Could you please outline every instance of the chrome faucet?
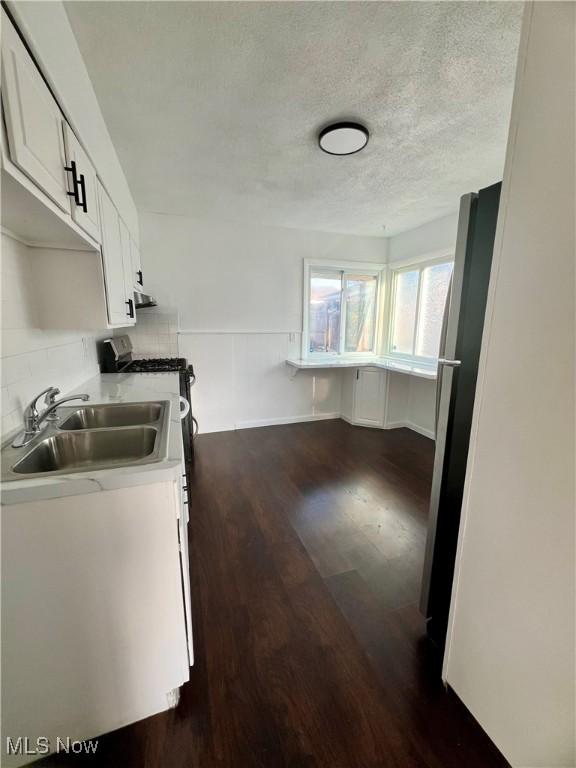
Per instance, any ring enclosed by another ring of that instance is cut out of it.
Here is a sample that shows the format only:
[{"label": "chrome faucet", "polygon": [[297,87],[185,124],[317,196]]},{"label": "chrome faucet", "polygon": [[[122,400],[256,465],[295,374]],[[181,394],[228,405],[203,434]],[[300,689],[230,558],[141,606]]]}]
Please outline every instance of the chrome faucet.
[{"label": "chrome faucet", "polygon": [[[62,404],[66,402],[79,399],[83,401],[89,400],[89,394],[72,395],[56,400],[55,396],[60,393],[60,390],[54,387],[49,387],[37,395],[28,405],[24,410],[23,416],[24,426],[24,431],[17,436],[12,443],[12,447],[17,448],[25,446],[30,442],[45,428],[47,420],[55,420],[54,414],[57,408]],[[37,410],[37,402],[44,395],[46,395],[45,402],[47,406],[41,414]]]}]

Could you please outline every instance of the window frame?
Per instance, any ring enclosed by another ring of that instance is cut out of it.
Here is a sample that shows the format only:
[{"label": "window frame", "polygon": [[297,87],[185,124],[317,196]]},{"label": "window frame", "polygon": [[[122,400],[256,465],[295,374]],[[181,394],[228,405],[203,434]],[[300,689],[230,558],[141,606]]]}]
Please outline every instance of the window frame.
[{"label": "window frame", "polygon": [[[303,314],[301,354],[302,359],[329,360],[355,358],[370,358],[379,356],[382,334],[382,318],[383,296],[386,282],[384,276],[387,268],[385,264],[370,262],[359,262],[339,260],[307,259],[303,263]],[[345,352],[346,318],[346,281],[343,282],[342,293],[339,351],[335,353],[329,352],[310,352],[309,324],[310,310],[310,284],[312,273],[316,269],[345,275],[368,275],[377,277],[376,296],[376,304],[374,312],[374,347],[372,352]]]},{"label": "window frame", "polygon": [[416,310],[414,320],[413,349],[415,350],[418,324],[421,308],[420,301],[421,297],[422,273],[426,268],[442,264],[452,264],[452,275],[454,267],[454,254],[445,254],[432,258],[423,258],[395,265],[390,265],[389,284],[390,299],[388,305],[386,315],[385,350],[386,356],[402,361],[415,362],[426,364],[437,364],[438,357],[432,357],[393,351],[392,346],[393,322],[396,300],[397,275],[406,272],[419,271],[416,301]]}]

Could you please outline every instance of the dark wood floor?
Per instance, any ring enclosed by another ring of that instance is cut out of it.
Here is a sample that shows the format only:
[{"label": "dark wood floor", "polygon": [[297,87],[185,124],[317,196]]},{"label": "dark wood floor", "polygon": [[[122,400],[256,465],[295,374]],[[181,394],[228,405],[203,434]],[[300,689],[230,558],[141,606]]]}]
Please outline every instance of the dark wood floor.
[{"label": "dark wood floor", "polygon": [[[356,428],[338,420],[205,435],[198,438],[190,537],[196,663],[178,708],[100,738],[97,756],[83,759],[85,765],[148,768],[389,768],[498,768],[508,765],[455,696],[445,691],[439,679],[439,661],[428,646],[416,604],[421,573],[434,444],[409,430],[382,431]],[[81,758],[59,760],[58,765],[80,764]]]}]

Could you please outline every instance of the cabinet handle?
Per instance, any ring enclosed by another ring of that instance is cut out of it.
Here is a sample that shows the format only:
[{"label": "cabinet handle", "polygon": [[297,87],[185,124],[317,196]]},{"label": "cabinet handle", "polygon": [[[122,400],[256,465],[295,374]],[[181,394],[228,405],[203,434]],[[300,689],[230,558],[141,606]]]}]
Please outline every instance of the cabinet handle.
[{"label": "cabinet handle", "polygon": [[70,166],[64,166],[65,170],[72,174],[72,182],[73,192],[67,192],[67,195],[73,197],[76,205],[81,208],[87,214],[87,207],[85,181],[85,177],[82,173],[78,178],[76,162],[74,161],[70,161]]},{"label": "cabinet handle", "polygon": [[192,438],[194,439],[197,437],[199,429],[198,422],[195,417],[192,417],[193,427]]},{"label": "cabinet handle", "polygon": [[84,174],[80,174],[79,180],[79,184],[81,191],[82,195],[81,197],[81,201],[77,201],[77,205],[79,205],[86,214],[87,212],[86,190],[85,183],[85,178]]},{"label": "cabinet handle", "polygon": [[134,304],[132,299],[130,299],[125,302],[128,306],[128,310],[127,314],[130,318],[134,318]]},{"label": "cabinet handle", "polygon": [[359,369],[356,369],[356,379],[359,380]]},{"label": "cabinet handle", "polygon": [[73,197],[77,206],[81,205],[78,193],[78,187],[79,181],[78,181],[76,164],[73,160],[70,162],[70,166],[64,166],[64,169],[72,174],[72,184],[73,190],[72,192],[68,191],[66,195]]},{"label": "cabinet handle", "polygon": [[138,281],[137,281],[142,287],[143,285],[143,273],[141,269],[136,272],[136,273],[138,276]]}]

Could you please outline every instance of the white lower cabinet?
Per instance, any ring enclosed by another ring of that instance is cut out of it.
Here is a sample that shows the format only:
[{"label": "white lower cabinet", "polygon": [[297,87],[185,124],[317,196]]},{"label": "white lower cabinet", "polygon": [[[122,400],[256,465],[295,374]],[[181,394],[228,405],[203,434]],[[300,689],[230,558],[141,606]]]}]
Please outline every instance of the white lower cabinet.
[{"label": "white lower cabinet", "polygon": [[179,504],[180,512],[178,523],[178,533],[182,578],[182,582],[186,624],[188,656],[189,665],[193,666],[194,661],[191,594],[188,537],[189,509],[189,494],[186,482],[186,477],[185,468],[183,464],[182,482],[177,492],[177,503]]},{"label": "white lower cabinet", "polygon": [[[178,530],[180,488],[177,479],[139,486],[2,506],[3,574],[2,586],[3,651],[3,734],[27,735],[32,745],[38,737],[48,737],[53,745],[58,737],[84,741],[166,709],[174,703],[173,691],[189,679],[189,661]],[[32,757],[2,755],[2,765],[15,766],[28,762]]]},{"label": "white lower cabinet", "polygon": [[380,428],[384,428],[387,378],[387,371],[373,367],[362,367],[344,371],[342,398],[342,412],[345,419],[356,425]]}]

